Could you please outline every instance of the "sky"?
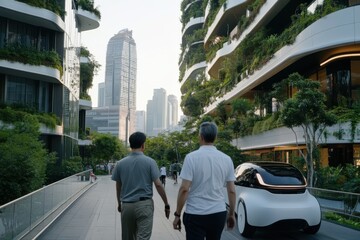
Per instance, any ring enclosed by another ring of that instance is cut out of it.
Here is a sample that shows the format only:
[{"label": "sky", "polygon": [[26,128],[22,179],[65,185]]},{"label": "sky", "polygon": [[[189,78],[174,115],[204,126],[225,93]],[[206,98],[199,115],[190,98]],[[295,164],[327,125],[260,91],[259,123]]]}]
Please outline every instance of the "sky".
[{"label": "sky", "polygon": [[176,96],[180,105],[180,89],[178,63],[180,52],[181,37],[180,6],[181,0],[95,0],[94,5],[101,13],[100,27],[96,29],[81,33],[81,40],[82,46],[86,47],[101,66],[98,74],[94,76],[93,87],[89,90],[92,100],[93,107],[97,107],[98,101],[98,84],[104,81],[105,76],[106,54],[107,44],[110,38],[116,34],[121,30],[126,28],[132,31],[132,35],[137,47],[137,110],[146,110],[147,101],[152,99],[154,89],[164,88],[168,95],[172,94]]}]

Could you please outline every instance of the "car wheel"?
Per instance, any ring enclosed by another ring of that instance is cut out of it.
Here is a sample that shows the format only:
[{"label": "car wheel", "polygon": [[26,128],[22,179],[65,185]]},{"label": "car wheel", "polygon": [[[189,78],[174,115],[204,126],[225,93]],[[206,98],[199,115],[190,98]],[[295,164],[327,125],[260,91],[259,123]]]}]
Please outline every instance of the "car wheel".
[{"label": "car wheel", "polygon": [[318,225],[310,226],[305,227],[303,230],[305,233],[310,234],[314,234],[318,232],[320,228],[321,224],[321,221]]},{"label": "car wheel", "polygon": [[247,221],[247,215],[245,205],[243,201],[240,201],[238,205],[237,214],[237,221],[238,229],[241,235],[245,237],[250,237],[254,234],[255,230],[255,228],[254,227],[249,225]]}]

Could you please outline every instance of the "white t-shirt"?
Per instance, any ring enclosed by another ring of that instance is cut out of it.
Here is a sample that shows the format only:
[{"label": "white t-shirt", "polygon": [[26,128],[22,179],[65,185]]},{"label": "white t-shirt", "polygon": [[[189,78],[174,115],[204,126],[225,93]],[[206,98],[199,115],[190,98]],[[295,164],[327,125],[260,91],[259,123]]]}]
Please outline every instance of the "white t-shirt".
[{"label": "white t-shirt", "polygon": [[160,175],[166,176],[166,167],[164,166],[160,168]]},{"label": "white t-shirt", "polygon": [[188,154],[185,158],[183,166],[180,174],[180,178],[191,181],[190,189],[186,203],[186,207],[185,212],[190,214],[205,215],[219,212],[226,211],[224,188],[229,181],[235,181],[234,168],[232,160],[229,156],[216,149],[216,147],[211,145],[202,145],[199,149]]}]

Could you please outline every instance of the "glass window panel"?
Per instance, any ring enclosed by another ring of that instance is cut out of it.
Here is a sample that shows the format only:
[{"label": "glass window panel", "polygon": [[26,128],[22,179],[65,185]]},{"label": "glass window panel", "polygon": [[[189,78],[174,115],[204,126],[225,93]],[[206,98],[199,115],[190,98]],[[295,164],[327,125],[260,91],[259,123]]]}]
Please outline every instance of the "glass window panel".
[{"label": "glass window panel", "polygon": [[327,67],[328,81],[327,85],[329,90],[327,93],[328,100],[333,102],[328,106],[340,106],[347,107],[351,106],[351,85],[350,78],[351,74],[350,69],[350,60],[345,60],[343,61],[338,61],[331,64]]},{"label": "glass window panel", "polygon": [[353,102],[359,102],[360,100],[360,61],[352,61],[351,64],[351,78],[352,86],[351,91],[352,89],[351,95],[352,93],[352,98]]},{"label": "glass window panel", "polygon": [[1,74],[0,75],[0,103],[4,103],[5,99],[5,75]]},{"label": "glass window panel", "polygon": [[29,106],[36,107],[38,93],[37,95],[37,85],[35,81],[28,79],[24,79],[11,76],[8,76],[7,88],[7,92],[6,97],[7,97],[6,102],[12,104],[21,104]]},{"label": "glass window panel", "polygon": [[0,48],[3,48],[5,46],[6,42],[6,38],[7,24],[7,19],[0,17]]}]

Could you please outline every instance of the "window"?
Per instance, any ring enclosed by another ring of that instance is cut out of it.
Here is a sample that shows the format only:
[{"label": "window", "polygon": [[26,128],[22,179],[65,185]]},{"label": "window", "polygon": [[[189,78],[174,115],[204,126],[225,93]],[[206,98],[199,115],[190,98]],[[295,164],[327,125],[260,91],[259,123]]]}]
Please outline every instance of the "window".
[{"label": "window", "polygon": [[352,103],[351,90],[351,80],[350,63],[348,59],[343,61],[338,61],[334,62],[327,67],[327,83],[328,89],[327,93],[329,107],[337,106],[350,107]]},{"label": "window", "polygon": [[3,18],[0,17],[0,48],[3,48],[5,46],[6,42],[6,35],[7,23],[7,19]]},{"label": "window", "polygon": [[8,76],[7,89],[7,95],[6,103],[13,104],[20,104],[33,107],[36,107],[37,93],[37,91],[36,82],[28,79],[24,79],[16,77],[10,76]]},{"label": "window", "polygon": [[360,100],[360,63],[359,59],[358,61],[353,60],[351,63],[351,84],[351,93],[353,102],[359,102]]}]

